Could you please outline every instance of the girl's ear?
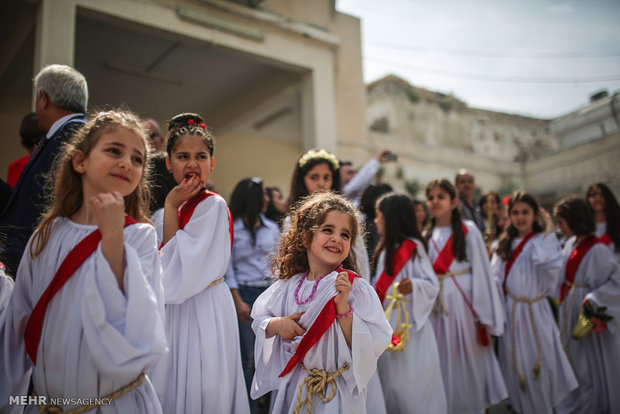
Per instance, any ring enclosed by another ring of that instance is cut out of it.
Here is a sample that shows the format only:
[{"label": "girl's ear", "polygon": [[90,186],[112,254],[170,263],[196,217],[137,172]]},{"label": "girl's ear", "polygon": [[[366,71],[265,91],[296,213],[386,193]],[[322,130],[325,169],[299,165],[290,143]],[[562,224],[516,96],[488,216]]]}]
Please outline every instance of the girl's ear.
[{"label": "girl's ear", "polygon": [[311,239],[310,235],[306,232],[304,230],[301,235],[301,242],[304,247],[304,248],[308,249],[310,247]]},{"label": "girl's ear", "polygon": [[451,204],[450,202],[451,209],[455,209],[458,205],[459,203],[459,199],[460,198],[456,197],[452,199],[451,200]]},{"label": "girl's ear", "polygon": [[79,174],[83,174],[85,171],[85,162],[86,158],[81,150],[76,150],[73,152],[72,157],[72,165],[75,171],[79,173]]},{"label": "girl's ear", "polygon": [[166,165],[167,171],[171,173],[171,166],[170,157],[166,157],[165,159],[165,163]]}]

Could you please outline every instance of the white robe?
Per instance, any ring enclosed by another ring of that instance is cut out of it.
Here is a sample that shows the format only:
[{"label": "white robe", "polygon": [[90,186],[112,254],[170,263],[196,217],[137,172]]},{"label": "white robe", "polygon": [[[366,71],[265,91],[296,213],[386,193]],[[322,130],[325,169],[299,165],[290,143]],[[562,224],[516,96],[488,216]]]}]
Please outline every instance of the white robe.
[{"label": "white robe", "polygon": [[[352,348],[348,347],[339,324],[336,320],[315,345],[308,351],[303,360],[304,367],[323,369],[331,373],[336,371],[346,363],[350,366],[335,380],[337,389],[335,397],[329,403],[323,403],[316,394],[312,398],[312,410],[313,414],[334,413],[366,414],[366,387],[376,369],[376,362],[391,340],[392,330],[387,321],[374,289],[363,278],[355,278],[347,302],[354,307],[352,333]],[[258,298],[253,307],[251,316],[254,320],[252,326],[256,334],[255,351],[256,370],[251,390],[252,399],[276,389],[278,394],[272,394],[272,409],[274,413],[292,413],[295,407],[298,389],[306,374],[300,363],[283,378],[278,378],[301,341],[303,335],[288,341],[277,335],[267,339],[265,331],[271,318],[305,312],[298,322],[301,327],[308,330],[328,300],[337,295],[335,284],[338,271],[333,271],[320,281],[314,298],[304,305],[296,305],[294,293],[302,274],[298,274],[287,280],[279,279]],[[310,295],[315,281],[304,280],[299,292],[299,299],[305,299]],[[331,393],[331,386],[327,386],[326,394]],[[300,411],[307,412],[307,405]]]},{"label": "white robe", "polygon": [[[228,215],[226,203],[220,196],[214,195],[200,202],[183,230],[179,230],[161,249],[166,311],[166,332],[171,352],[153,368],[152,377],[165,413],[248,413],[249,407],[241,361],[237,317],[231,293],[226,284],[222,282],[207,288],[213,282],[224,276],[229,262],[231,250]],[[163,226],[163,221],[155,225]]]},{"label": "white robe", "polygon": [[[485,347],[480,344],[474,318],[462,295],[451,278],[446,278],[443,282],[443,302],[447,308],[448,314],[440,307],[431,316],[439,351],[443,381],[447,400],[449,413],[470,413],[479,412],[507,397],[507,390],[492,346]],[[454,276],[472,304],[481,322],[486,325],[489,333],[498,336],[502,334],[505,320],[503,306],[496,284],[492,279],[487,252],[480,232],[472,221],[464,220],[469,233],[465,236],[467,260],[460,262],[455,259],[452,263],[449,270],[454,273],[470,269],[472,272]],[[451,227],[435,227],[429,241],[429,257],[433,263],[452,233]]]},{"label": "white robe", "polygon": [[14,287],[14,283],[13,279],[5,274],[4,269],[0,269],[0,315],[6,307],[8,303],[12,293]]},{"label": "white robe", "polygon": [[[530,305],[525,302],[515,302],[509,294],[505,296],[506,327],[503,336],[499,338],[499,361],[509,393],[511,404],[514,410],[520,413],[553,413],[553,407],[560,403],[578,384],[573,371],[562,347],[557,326],[547,299],[554,294],[562,259],[560,246],[555,234],[546,235],[539,233],[530,239],[514,262],[506,283],[507,292],[519,298],[543,298],[531,304],[531,309],[537,334],[534,330],[530,318]],[[500,288],[504,282],[506,262],[496,254],[492,258],[491,266]],[[526,380],[526,392],[521,390],[514,364],[513,350],[514,332],[518,333],[516,338],[517,360],[520,372]],[[535,379],[533,370],[538,360],[539,354],[536,334],[540,340],[541,352],[541,366],[539,379]],[[513,252],[523,239],[517,237],[512,244]],[[512,314],[514,304],[514,321]]]},{"label": "white robe", "polygon": [[[48,305],[40,340],[35,367],[25,351],[24,332],[33,308],[53,278],[59,266],[73,247],[97,227],[77,224],[66,218],[59,218],[53,224],[49,241],[42,253],[34,259],[29,254],[30,241],[17,271],[14,293],[0,320],[0,412],[13,410],[21,413],[22,406],[6,407],[10,396],[26,395],[31,371],[35,390],[40,396],[75,398],[103,397],[120,389],[130,383],[151,366],[166,352],[166,342],[163,324],[163,304],[159,258],[156,252],[156,236],[152,225],[142,223],[131,225],[124,229],[124,293],[119,289],[116,278],[103,254],[100,246],[77,270]],[[98,409],[99,413],[161,413],[161,408],[154,388],[147,376],[139,386]],[[28,405],[25,412],[37,412],[37,405]],[[64,406],[65,410],[78,407]]]},{"label": "white robe", "polygon": [[[606,221],[601,223],[596,223],[595,235],[600,238],[601,237],[607,232],[607,225]],[[607,245],[610,250],[613,254],[616,260],[620,263],[620,251],[616,251],[616,246],[614,242],[613,241],[608,245]]]},{"label": "white robe", "polygon": [[[404,296],[405,308],[409,315],[409,322],[412,326],[409,332],[409,336],[404,351],[386,352],[379,358],[378,369],[388,413],[447,413],[447,405],[435,335],[429,318],[439,291],[439,283],[423,245],[419,240],[412,239],[417,245],[414,261],[409,259],[388,289],[383,304],[385,309],[392,300],[386,297],[393,294],[393,285],[405,278],[411,279],[413,289],[412,293]],[[385,267],[385,251],[382,251],[377,263],[376,278],[380,276]],[[391,313],[390,322],[392,328],[397,329],[397,310],[395,306]]]},{"label": "white robe", "polygon": [[[562,342],[567,349],[568,356],[580,385],[555,410],[559,413],[616,413],[620,406],[620,394],[617,389],[620,382],[620,266],[604,244],[595,244],[582,260],[575,276],[574,283],[588,285],[588,288],[575,288],[572,302],[569,293],[559,307],[559,316]],[[593,331],[579,341],[573,339],[571,334],[577,320],[582,302],[585,298],[596,307],[607,306],[607,311],[614,319],[607,323],[607,332],[599,335]],[[574,247],[575,238],[571,238],[566,244],[564,251],[564,264],[561,270],[558,286],[565,280],[565,271],[566,261]]]}]

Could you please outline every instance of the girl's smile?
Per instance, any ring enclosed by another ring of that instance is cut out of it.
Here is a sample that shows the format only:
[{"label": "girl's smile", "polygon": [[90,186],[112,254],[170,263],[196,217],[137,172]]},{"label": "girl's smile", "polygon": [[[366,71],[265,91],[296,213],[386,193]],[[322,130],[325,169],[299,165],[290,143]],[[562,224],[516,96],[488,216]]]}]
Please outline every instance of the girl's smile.
[{"label": "girl's smile", "polygon": [[349,215],[336,211],[332,211],[326,214],[324,221],[314,233],[312,240],[307,248],[307,253],[310,270],[307,280],[314,280],[315,277],[319,277],[336,269],[349,255],[351,244],[351,236],[352,232],[351,219]]},{"label": "girl's smile", "polygon": [[524,237],[531,232],[533,228],[533,224],[537,217],[531,206],[527,203],[523,202],[515,202],[510,211],[510,217],[512,224],[516,229],[518,233],[518,237]]},{"label": "girl's smile", "polygon": [[448,223],[437,223],[437,225],[449,225],[449,220],[451,217],[452,211],[458,204],[458,198],[451,199],[449,193],[439,186],[431,187],[427,192],[427,203],[432,215],[436,220],[443,221],[448,220]]},{"label": "girl's smile", "polygon": [[588,202],[590,206],[594,212],[603,212],[605,209],[605,200],[603,196],[600,187],[594,186],[591,190],[588,195]]}]

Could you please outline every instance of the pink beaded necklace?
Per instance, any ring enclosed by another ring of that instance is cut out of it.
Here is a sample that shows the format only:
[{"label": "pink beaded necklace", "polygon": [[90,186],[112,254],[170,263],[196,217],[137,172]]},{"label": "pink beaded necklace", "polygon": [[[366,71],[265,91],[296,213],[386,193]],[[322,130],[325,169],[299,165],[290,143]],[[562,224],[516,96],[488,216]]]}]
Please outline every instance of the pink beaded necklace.
[{"label": "pink beaded necklace", "polygon": [[[309,302],[314,296],[318,287],[319,282],[326,276],[332,272],[330,272],[316,279],[314,284],[310,295],[303,301],[299,299],[299,291],[301,287],[309,272],[309,268],[302,276],[299,281],[294,293],[295,301],[297,305],[303,305]],[[337,268],[341,270],[341,267]]]}]

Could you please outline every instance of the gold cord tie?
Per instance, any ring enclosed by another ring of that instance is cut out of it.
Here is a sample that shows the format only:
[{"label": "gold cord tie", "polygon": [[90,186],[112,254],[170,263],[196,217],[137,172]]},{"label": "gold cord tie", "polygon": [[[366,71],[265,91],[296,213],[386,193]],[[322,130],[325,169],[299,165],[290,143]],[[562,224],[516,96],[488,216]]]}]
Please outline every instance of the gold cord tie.
[{"label": "gold cord tie", "polygon": [[218,279],[217,279],[210,283],[207,287],[207,289],[216,285],[222,282],[224,282],[225,278],[226,277],[222,277]]},{"label": "gold cord tie", "polygon": [[[312,410],[311,396],[317,393],[322,402],[327,403],[331,401],[336,394],[337,389],[335,379],[342,374],[343,371],[349,368],[349,364],[345,362],[342,367],[332,374],[323,369],[308,369],[304,366],[302,366],[307,375],[299,386],[297,396],[297,404],[292,414],[298,414],[301,408],[307,403],[308,405],[308,414],[311,414]],[[331,394],[328,396],[325,395],[325,389],[329,383],[332,387]],[[306,397],[302,400],[301,398],[304,385],[308,391]]]},{"label": "gold cord tie", "polygon": [[392,290],[392,294],[385,297],[391,300],[385,311],[386,318],[389,324],[392,310],[396,307],[397,317],[397,324],[393,334],[401,340],[398,344],[390,343],[387,349],[389,351],[403,351],[409,336],[409,331],[412,326],[409,322],[409,315],[405,307],[404,303],[410,301],[403,298],[403,296],[398,290],[399,283],[395,283]]},{"label": "gold cord tie", "polygon": [[457,272],[451,272],[444,274],[438,274],[437,276],[440,284],[438,298],[433,311],[436,315],[439,311],[439,307],[443,312],[446,316],[450,315],[445,305],[443,295],[443,280],[447,278],[451,278],[452,277],[471,273],[471,267]]},{"label": "gold cord tie", "polygon": [[518,365],[517,350],[517,334],[515,319],[515,311],[517,303],[525,303],[528,305],[529,317],[532,328],[536,339],[537,347],[537,361],[533,369],[534,376],[534,380],[538,380],[540,376],[542,353],[542,346],[540,337],[534,318],[533,309],[532,305],[537,302],[543,300],[547,296],[543,295],[532,299],[525,297],[517,297],[509,291],[507,291],[507,295],[511,297],[513,301],[511,312],[511,317],[513,340],[513,363],[518,377],[520,389],[524,392],[526,391],[526,383],[525,378],[521,372]]},{"label": "gold cord tie", "polygon": [[[573,303],[575,291],[576,288],[583,288],[590,289],[589,285],[585,284],[578,284],[568,281],[564,281],[570,288],[568,299],[568,303],[564,307],[564,317],[563,324],[561,332],[561,338],[567,355],[568,357],[567,347],[568,349],[569,335],[567,328],[568,324],[569,313]],[[566,341],[563,339],[566,338]]]},{"label": "gold cord tie", "polygon": [[[39,405],[39,414],[46,413],[54,413],[77,414],[85,412],[102,405],[102,402],[98,402],[94,404],[84,405],[72,410],[64,411],[61,407],[49,404],[43,405]],[[118,390],[98,399],[101,401],[105,400],[108,404],[115,399],[123,395],[137,387],[145,378],[146,375],[143,371],[135,380]]]}]

